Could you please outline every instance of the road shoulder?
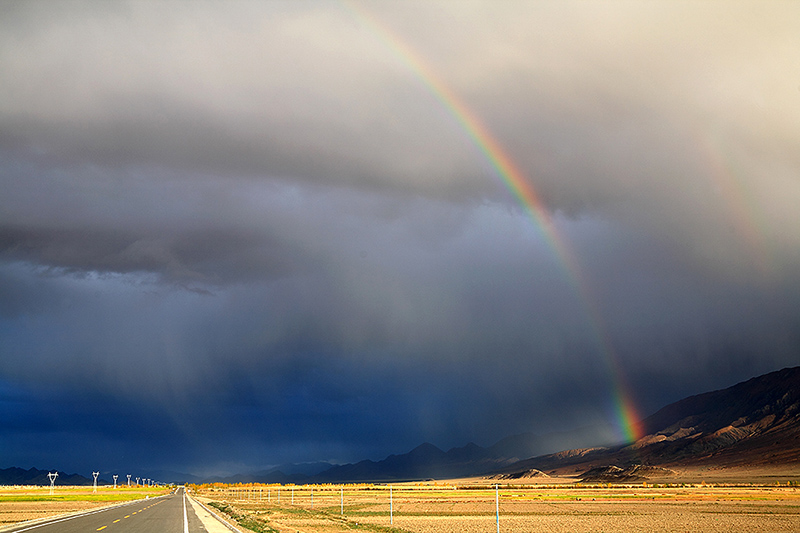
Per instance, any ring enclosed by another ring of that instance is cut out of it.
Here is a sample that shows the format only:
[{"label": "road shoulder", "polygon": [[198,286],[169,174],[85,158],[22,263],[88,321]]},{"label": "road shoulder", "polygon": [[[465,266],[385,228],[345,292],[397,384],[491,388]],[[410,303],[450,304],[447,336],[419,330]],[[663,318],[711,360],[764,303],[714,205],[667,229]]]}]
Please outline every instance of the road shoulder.
[{"label": "road shoulder", "polygon": [[216,513],[212,514],[212,511],[191,497],[186,497],[195,515],[209,533],[224,533],[241,532],[241,529],[227,522],[221,522],[222,518],[218,518]]}]

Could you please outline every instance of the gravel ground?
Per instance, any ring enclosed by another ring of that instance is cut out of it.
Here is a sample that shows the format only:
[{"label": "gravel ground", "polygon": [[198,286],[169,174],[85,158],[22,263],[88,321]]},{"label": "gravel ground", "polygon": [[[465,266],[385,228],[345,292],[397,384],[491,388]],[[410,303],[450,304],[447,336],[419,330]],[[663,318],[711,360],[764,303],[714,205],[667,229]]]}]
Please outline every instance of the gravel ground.
[{"label": "gravel ground", "polygon": [[29,520],[42,518],[91,509],[111,505],[107,502],[59,501],[61,502],[0,502],[0,525],[4,525]]},{"label": "gravel ground", "polygon": [[[501,490],[500,511],[500,530],[504,532],[681,532],[696,531],[767,532],[800,531],[800,491],[795,487],[720,487],[697,485],[667,488],[649,486],[611,487],[518,487]],[[276,530],[307,533],[335,533],[352,531],[357,523],[361,530],[384,531],[390,527],[388,492],[385,487],[364,489],[345,489],[345,518],[339,515],[338,490],[316,491],[315,508],[311,510],[308,489],[295,489],[295,505],[242,499],[229,502],[240,511],[251,513]],[[395,487],[393,505],[395,531],[422,533],[496,533],[494,490],[420,490],[416,488]]]}]

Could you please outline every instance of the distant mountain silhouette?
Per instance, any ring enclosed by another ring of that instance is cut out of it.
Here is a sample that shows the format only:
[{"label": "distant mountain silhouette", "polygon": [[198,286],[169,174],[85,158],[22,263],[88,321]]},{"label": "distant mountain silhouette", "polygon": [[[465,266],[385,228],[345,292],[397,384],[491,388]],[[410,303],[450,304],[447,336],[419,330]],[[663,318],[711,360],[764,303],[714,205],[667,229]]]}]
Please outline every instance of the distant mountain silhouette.
[{"label": "distant mountain silhouette", "polygon": [[293,483],[297,484],[354,481],[382,481],[464,477],[482,474],[516,462],[524,458],[558,448],[558,444],[565,442],[577,444],[586,442],[587,436],[596,433],[596,428],[586,427],[578,430],[541,436],[529,433],[507,437],[486,449],[473,443],[443,451],[431,443],[425,443],[405,454],[391,455],[380,461],[366,460],[354,464],[334,465],[325,462],[281,465],[268,470],[222,477],[205,478],[202,482],[243,483]]},{"label": "distant mountain silhouette", "polygon": [[[135,473],[141,477],[146,477],[158,483],[173,483],[177,484],[190,483],[199,483],[204,478],[185,473],[168,470],[142,470]],[[122,475],[119,479],[123,479]]]},{"label": "distant mountain silhouette", "polygon": [[[4,469],[0,469],[0,485],[50,485],[50,481],[48,477],[48,472],[56,472],[56,470],[39,470],[35,468],[31,468],[27,470],[15,467]],[[58,470],[58,476],[55,482],[56,486],[61,485],[65,486],[74,485],[93,485],[93,479],[87,478],[78,474],[67,474]],[[98,479],[98,484],[110,484],[112,483],[104,479]]]},{"label": "distant mountain silhouette", "polygon": [[[760,376],[726,389],[693,396],[667,406],[643,421],[647,435],[633,444],[609,446],[607,442],[595,442],[596,446],[589,448],[574,448],[542,456],[548,450],[557,450],[559,444],[587,443],[587,436],[599,433],[595,427],[557,434],[539,435],[528,433],[507,437],[487,448],[472,443],[445,451],[427,442],[405,454],[391,455],[380,461],[365,460],[357,463],[332,466],[322,463],[307,465],[301,472],[293,468],[297,465],[287,465],[268,471],[215,479],[226,482],[318,483],[358,481],[392,481],[467,477],[480,475],[530,477],[532,472],[579,474],[593,468],[615,466],[626,472],[635,465],[664,466],[701,463],[762,465],[800,461],[800,366]],[[645,470],[638,468],[636,476]]]},{"label": "distant mountain silhouette", "polygon": [[[666,406],[642,422],[646,435],[632,444],[611,446],[603,442],[589,448],[575,448],[543,455],[561,444],[584,445],[593,428],[542,436],[529,433],[507,437],[487,448],[472,443],[445,451],[429,443],[424,443],[405,454],[391,455],[380,461],[365,460],[358,463],[332,466],[327,463],[284,465],[260,472],[202,480],[232,483],[306,483],[364,481],[394,481],[436,478],[440,479],[486,475],[513,479],[545,474],[582,474],[629,479],[659,469],[637,467],[672,467],[698,465],[733,466],[759,466],[800,464],[800,367],[794,367],[757,377],[725,389],[692,396]],[[10,468],[0,471],[0,485],[22,484],[49,485],[46,470]],[[60,472],[56,485],[90,485],[92,480],[79,475]],[[196,477],[185,474],[159,472],[161,480],[200,482]],[[110,484],[106,479],[97,483]]]},{"label": "distant mountain silhouette", "polygon": [[566,442],[571,443],[585,442],[587,435],[594,433],[596,428],[581,428],[574,431],[546,435],[542,436],[530,433],[526,433],[507,437],[487,448],[471,443],[444,451],[430,443],[424,443],[406,454],[392,455],[380,461],[365,460],[354,464],[338,465],[307,478],[302,482],[386,481],[414,480],[434,478],[440,479],[475,476],[499,469],[516,462],[523,458],[542,453],[547,450],[558,449],[557,444]]},{"label": "distant mountain silhouette", "polygon": [[239,483],[276,483],[287,484],[292,483],[299,484],[306,483],[312,475],[317,474],[334,466],[330,463],[326,462],[318,462],[314,463],[285,464],[266,470],[245,474],[237,474],[225,477],[217,477],[204,480],[206,482]]},{"label": "distant mountain silhouette", "polygon": [[756,377],[728,388],[686,398],[663,408],[643,421],[646,435],[630,445],[576,449],[536,457],[518,462],[501,470],[507,473],[535,468],[548,472],[576,472],[604,465],[629,466],[637,464],[667,466],[713,465],[718,466],[760,466],[794,464],[800,463],[800,367],[794,367]]}]

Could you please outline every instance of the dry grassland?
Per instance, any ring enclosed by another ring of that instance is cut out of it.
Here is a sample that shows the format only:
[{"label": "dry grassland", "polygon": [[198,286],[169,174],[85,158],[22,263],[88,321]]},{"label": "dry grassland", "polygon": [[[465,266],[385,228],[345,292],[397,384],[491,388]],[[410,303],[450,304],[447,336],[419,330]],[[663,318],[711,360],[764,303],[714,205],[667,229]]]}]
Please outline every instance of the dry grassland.
[{"label": "dry grassland", "polygon": [[[500,532],[613,532],[658,531],[666,532],[711,531],[762,532],[800,531],[800,490],[785,484],[779,486],[659,485],[603,485],[583,486],[572,484],[500,486]],[[494,487],[478,485],[446,486],[431,484],[396,484],[391,490],[391,518],[389,486],[353,485],[343,487],[326,485],[313,487],[313,508],[311,500],[312,487],[294,487],[294,505],[291,501],[291,487],[251,486],[232,489],[201,487],[195,493],[205,502],[215,502],[215,507],[238,517],[240,523],[257,532],[339,533],[356,530],[386,532],[443,533],[453,532],[492,533],[497,531]],[[340,512],[342,494],[344,498],[344,513]],[[280,504],[276,499],[280,489]]]},{"label": "dry grassland", "polygon": [[164,494],[164,489],[128,488],[113,489],[105,487],[98,487],[97,493],[92,493],[92,487],[57,486],[51,496],[49,487],[21,486],[0,487],[0,528],[14,523],[79,512],[132,500]]}]

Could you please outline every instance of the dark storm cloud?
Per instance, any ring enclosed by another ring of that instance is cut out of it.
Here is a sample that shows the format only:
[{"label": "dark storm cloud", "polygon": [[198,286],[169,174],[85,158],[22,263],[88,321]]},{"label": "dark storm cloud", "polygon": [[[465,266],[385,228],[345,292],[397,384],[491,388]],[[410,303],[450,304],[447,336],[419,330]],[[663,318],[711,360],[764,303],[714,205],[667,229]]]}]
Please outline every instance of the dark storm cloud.
[{"label": "dark storm cloud", "polygon": [[[376,459],[430,440],[441,446],[491,443],[511,433],[614,424],[612,364],[593,330],[606,331],[643,415],[676,399],[800,362],[800,186],[798,82],[792,66],[797,45],[795,5],[707,4],[461,3],[346,4],[334,3],[24,3],[4,3],[0,32],[0,402],[4,460],[42,467],[39,456],[92,469],[84,444],[91,435],[91,454],[116,465],[148,463],[210,473],[295,461]],[[535,188],[556,230],[554,244],[514,198],[420,65],[424,65],[477,117]],[[572,252],[577,269],[555,251],[560,244]],[[42,435],[61,439],[57,450]]]},{"label": "dark storm cloud", "polygon": [[171,235],[156,231],[128,232],[113,229],[89,228],[37,228],[8,226],[0,228],[0,254],[11,260],[23,261],[59,269],[65,273],[106,272],[122,273],[156,273],[166,281],[217,283],[233,278],[237,279],[278,277],[300,270],[300,254],[292,250],[290,245],[266,235],[249,232],[245,229],[199,228]]}]

